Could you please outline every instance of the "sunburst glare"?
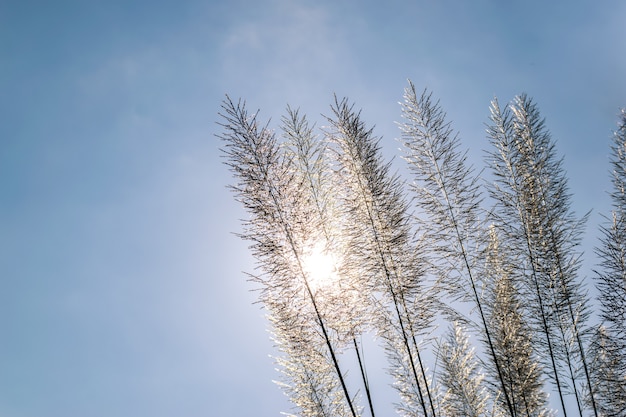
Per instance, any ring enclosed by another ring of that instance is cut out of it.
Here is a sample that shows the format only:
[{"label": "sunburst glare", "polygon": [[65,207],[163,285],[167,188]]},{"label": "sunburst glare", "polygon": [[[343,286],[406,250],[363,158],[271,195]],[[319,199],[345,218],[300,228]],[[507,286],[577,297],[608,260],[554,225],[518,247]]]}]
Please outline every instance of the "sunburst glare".
[{"label": "sunburst glare", "polygon": [[317,290],[329,287],[336,283],[338,278],[337,271],[336,258],[332,253],[328,252],[325,246],[322,242],[316,242],[305,254],[303,258],[303,267],[312,290]]}]

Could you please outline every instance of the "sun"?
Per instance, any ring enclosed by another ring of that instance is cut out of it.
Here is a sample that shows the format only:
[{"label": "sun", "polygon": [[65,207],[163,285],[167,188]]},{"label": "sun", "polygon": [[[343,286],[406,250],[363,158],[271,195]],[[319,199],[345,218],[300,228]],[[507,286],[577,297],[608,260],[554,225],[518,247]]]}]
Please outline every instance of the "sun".
[{"label": "sun", "polygon": [[312,246],[310,250],[306,252],[303,258],[303,269],[307,276],[308,283],[313,290],[319,290],[333,285],[337,280],[337,273],[336,260],[332,253],[327,251],[323,243],[319,242]]}]

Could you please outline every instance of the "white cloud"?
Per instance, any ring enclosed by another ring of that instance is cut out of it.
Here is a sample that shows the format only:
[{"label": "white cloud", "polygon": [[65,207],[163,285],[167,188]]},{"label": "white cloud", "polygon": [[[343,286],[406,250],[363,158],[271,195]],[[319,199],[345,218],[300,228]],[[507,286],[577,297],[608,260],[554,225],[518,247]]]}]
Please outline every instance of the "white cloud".
[{"label": "white cloud", "polygon": [[278,0],[271,3],[266,12],[231,26],[220,48],[221,72],[221,86],[234,95],[241,91],[248,99],[253,92],[267,110],[267,104],[278,107],[268,110],[281,112],[287,101],[304,107],[313,103],[316,112],[326,107],[334,88],[350,82],[350,77],[354,77],[356,72],[353,63],[353,58],[346,43],[346,37],[341,26],[327,9],[319,5],[305,5],[301,2]]}]

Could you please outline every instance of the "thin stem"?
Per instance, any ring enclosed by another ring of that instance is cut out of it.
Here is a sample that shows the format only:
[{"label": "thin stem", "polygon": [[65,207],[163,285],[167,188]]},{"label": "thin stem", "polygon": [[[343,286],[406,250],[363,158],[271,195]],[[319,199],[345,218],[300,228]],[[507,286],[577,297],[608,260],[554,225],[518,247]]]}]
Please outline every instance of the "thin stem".
[{"label": "thin stem", "polygon": [[[308,281],[298,250],[298,246],[286,217],[283,206],[284,197],[280,195],[280,190],[274,182],[268,164],[262,160],[257,144],[248,138],[247,144],[251,145],[249,150],[250,154],[244,156],[248,158],[252,157],[252,164],[260,169],[260,179],[267,185],[271,205],[274,209],[278,218],[277,222],[281,225],[282,230],[296,261],[301,276],[315,312],[317,321],[322,332],[326,346],[331,356],[332,362],[343,390],[344,396],[353,417],[357,416],[335,353],[335,349],[331,341],[322,316]],[[229,97],[224,108],[232,117],[224,116],[231,124],[229,125],[235,136],[246,136],[251,135],[258,137],[256,132],[255,119],[247,120],[245,108],[240,105],[236,107]],[[274,151],[271,146],[261,150],[268,153]],[[232,124],[243,129],[245,133],[241,133],[234,128]],[[240,156],[231,152],[231,157],[235,158]],[[261,136],[266,132],[262,131]]]},{"label": "thin stem", "polygon": [[[331,242],[332,238],[326,216],[324,216],[325,210],[323,204],[324,195],[320,189],[320,185],[313,176],[314,167],[311,166],[311,133],[305,118],[300,119],[298,115],[298,111],[294,111],[290,108],[288,108],[290,119],[284,119],[287,125],[288,134],[294,139],[297,150],[298,157],[304,165],[304,172],[308,185],[308,190],[311,194],[324,236],[327,242]],[[365,368],[360,356],[358,344],[354,335],[352,339],[357,357],[360,371],[372,416],[375,417],[373,409],[371,394],[366,376]],[[317,150],[322,152],[325,150],[317,148]]]},{"label": "thin stem", "polygon": [[[356,175],[357,190],[359,195],[363,199],[367,220],[372,234],[376,252],[379,257],[385,279],[387,289],[391,295],[392,301],[400,329],[402,340],[409,360],[410,368],[414,378],[419,396],[419,400],[425,416],[428,416],[428,412],[425,398],[416,366],[414,355],[411,348],[410,339],[406,328],[405,319],[408,319],[408,310],[405,305],[402,313],[400,308],[402,296],[397,294],[392,279],[393,274],[391,270],[385,255],[387,252],[384,247],[385,246],[379,233],[376,214],[368,201],[369,189],[364,183],[363,175]],[[424,374],[423,365],[421,361],[421,356],[417,358],[423,375]],[[348,156],[353,160],[359,160],[358,156],[352,154]],[[431,399],[430,403],[433,417],[435,416],[435,411]],[[426,387],[427,396],[431,397],[428,387]],[[339,111],[337,115],[345,117],[345,115]],[[420,352],[417,346],[415,346],[416,351]],[[340,120],[345,123],[344,119]]]},{"label": "thin stem", "polygon": [[358,344],[356,338],[352,338],[354,347],[357,357],[361,374],[365,389],[371,414],[372,417],[375,417],[375,414],[373,406],[371,393],[367,376],[362,362]]},{"label": "thin stem", "polygon": [[[468,257],[465,240],[462,236],[446,184],[446,178],[439,164],[439,157],[434,154],[433,145],[433,140],[431,132],[431,117],[433,109],[430,105],[429,99],[424,103],[418,102],[414,86],[411,82],[407,95],[411,94],[407,99],[412,106],[417,106],[426,113],[425,120],[421,117],[417,123],[428,131],[422,133],[426,147],[424,151],[434,168],[438,186],[443,196],[445,203],[445,208],[450,217],[456,240],[460,247],[463,261],[472,289],[475,302],[478,308],[484,330],[492,358],[496,368],[497,372],[511,417],[515,417],[512,401],[508,392],[494,346],[478,292]],[[448,138],[445,132],[441,139]],[[452,148],[445,148],[450,152],[454,149]],[[409,119],[415,120],[410,114]],[[441,118],[436,121],[443,121]],[[411,111],[407,109],[406,112]]]},{"label": "thin stem", "polygon": [[[448,192],[443,181],[441,181],[441,187],[452,222],[457,240],[461,248],[461,252],[464,264],[468,274],[476,304],[478,308],[492,358],[494,362],[507,404],[511,417],[515,417],[512,401],[507,390],[500,364],[497,356],[495,352],[495,348],[491,338],[491,333],[489,329],[483,309],[481,300],[477,290],[471,267],[469,261],[463,238],[462,238],[456,218],[449,197]],[[439,177],[442,178],[442,174],[437,160],[433,156],[435,169]]]}]

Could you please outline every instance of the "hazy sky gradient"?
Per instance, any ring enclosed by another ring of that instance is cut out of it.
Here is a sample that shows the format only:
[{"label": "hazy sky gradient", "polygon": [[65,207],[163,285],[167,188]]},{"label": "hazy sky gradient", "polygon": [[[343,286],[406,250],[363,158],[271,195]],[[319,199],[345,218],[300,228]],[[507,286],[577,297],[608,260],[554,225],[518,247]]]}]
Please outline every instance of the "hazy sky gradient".
[{"label": "hazy sky gradient", "polygon": [[[271,380],[278,377],[271,358],[272,348],[263,315],[243,271],[254,271],[247,245],[231,233],[240,231],[239,220],[245,215],[225,186],[232,180],[219,155],[217,115],[224,94],[244,98],[275,126],[287,104],[300,108],[321,125],[334,93],[355,102],[370,126],[374,125],[388,156],[396,155],[400,102],[407,78],[438,97],[476,165],[482,165],[489,101],[496,95],[503,105],[522,91],[535,98],[564,158],[577,214],[593,209],[585,242],[585,272],[591,271],[597,223],[608,210],[608,147],[620,107],[626,107],[626,3],[620,0],[586,1],[358,1],[354,0],[196,1],[61,1],[0,0],[0,391],[0,417],[73,416],[277,416],[290,406]],[[388,412],[392,399],[380,399],[382,412]]]}]

